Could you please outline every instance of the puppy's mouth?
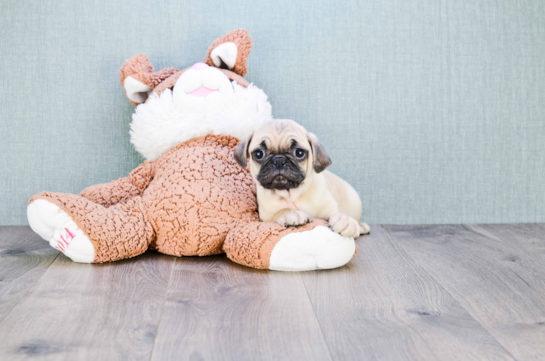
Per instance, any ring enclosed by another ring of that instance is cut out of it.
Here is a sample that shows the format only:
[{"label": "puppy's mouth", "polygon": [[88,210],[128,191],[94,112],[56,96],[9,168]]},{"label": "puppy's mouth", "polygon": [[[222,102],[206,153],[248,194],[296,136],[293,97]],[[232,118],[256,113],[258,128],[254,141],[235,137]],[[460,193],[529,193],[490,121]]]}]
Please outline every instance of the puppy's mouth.
[{"label": "puppy's mouth", "polygon": [[282,172],[276,171],[278,172],[272,172],[260,173],[257,178],[258,182],[260,183],[263,188],[267,189],[282,190],[286,190],[299,187],[304,180],[304,176],[300,173],[296,173],[288,175]]},{"label": "puppy's mouth", "polygon": [[288,180],[285,176],[281,175],[278,175],[267,186],[264,186],[264,188],[269,189],[285,190],[287,189],[294,188],[298,187],[300,183]]}]

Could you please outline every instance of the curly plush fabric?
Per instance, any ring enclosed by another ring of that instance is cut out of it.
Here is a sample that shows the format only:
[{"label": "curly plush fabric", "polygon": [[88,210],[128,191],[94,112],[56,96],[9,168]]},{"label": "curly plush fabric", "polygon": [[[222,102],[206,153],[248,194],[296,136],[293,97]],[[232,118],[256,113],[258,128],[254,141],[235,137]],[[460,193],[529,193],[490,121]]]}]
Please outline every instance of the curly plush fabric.
[{"label": "curly plush fabric", "polygon": [[38,199],[45,199],[57,205],[70,216],[91,241],[95,249],[95,263],[107,262],[136,256],[150,249],[174,256],[205,256],[226,252],[233,261],[250,267],[268,269],[271,250],[281,237],[289,233],[309,230],[326,223],[317,220],[299,228],[284,228],[275,223],[261,223],[258,216],[255,185],[249,171],[240,167],[233,158],[234,151],[239,142],[237,138],[225,135],[209,135],[180,144],[153,162],[146,162],[133,171],[130,176],[110,183],[92,186],[84,190],[80,196],[68,194],[43,192],[33,197],[30,203]]},{"label": "curly plush fabric", "polygon": [[228,136],[209,136],[188,141],[172,149],[155,162],[158,170],[153,181],[146,191],[146,205],[154,223],[157,235],[157,251],[178,256],[185,255],[208,255],[221,253],[223,242],[227,233],[238,222],[257,221],[257,205],[253,181],[249,174],[237,165],[233,157],[234,149],[239,142],[236,138]]},{"label": "curly plush fabric", "polygon": [[128,178],[122,178],[116,181],[106,184],[102,184],[88,187],[79,194],[81,196],[105,207],[125,202],[135,196],[139,196],[143,195],[144,190],[148,187],[155,174],[155,167],[154,163],[149,161],[142,164],[134,170],[131,173]]}]

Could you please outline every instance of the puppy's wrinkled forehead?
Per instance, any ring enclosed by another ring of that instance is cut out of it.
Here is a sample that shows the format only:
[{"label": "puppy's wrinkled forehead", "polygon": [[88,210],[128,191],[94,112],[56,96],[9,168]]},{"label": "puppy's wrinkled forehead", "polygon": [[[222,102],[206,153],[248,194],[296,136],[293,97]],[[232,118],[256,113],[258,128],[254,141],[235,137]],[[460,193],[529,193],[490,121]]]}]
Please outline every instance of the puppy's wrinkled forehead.
[{"label": "puppy's wrinkled forehead", "polygon": [[276,119],[266,123],[256,130],[252,139],[250,147],[252,150],[261,146],[265,146],[270,152],[280,153],[288,151],[295,142],[306,149],[310,148],[306,130],[294,121],[286,119]]}]

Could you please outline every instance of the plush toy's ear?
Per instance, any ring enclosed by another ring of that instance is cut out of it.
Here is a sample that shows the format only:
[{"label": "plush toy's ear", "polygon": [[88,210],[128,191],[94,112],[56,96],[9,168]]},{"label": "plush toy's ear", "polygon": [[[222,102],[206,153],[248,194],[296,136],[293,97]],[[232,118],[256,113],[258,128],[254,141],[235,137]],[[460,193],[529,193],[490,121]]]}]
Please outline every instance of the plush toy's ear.
[{"label": "plush toy's ear", "polygon": [[146,101],[153,88],[137,80],[131,76],[127,76],[124,81],[123,85],[125,89],[126,95],[133,105],[137,105]]},{"label": "plush toy's ear", "polygon": [[248,138],[240,143],[237,147],[234,153],[234,157],[236,161],[242,168],[246,169],[247,161],[249,146],[251,142],[253,135],[252,133]]},{"label": "plush toy's ear", "polygon": [[209,49],[204,62],[210,66],[214,66],[220,68],[230,70],[242,76],[243,77],[247,72],[247,66],[246,62],[247,58],[250,53],[252,44],[252,40],[246,30],[242,29],[237,29],[221,37],[213,42]]},{"label": "plush toy's ear", "polygon": [[312,133],[308,133],[308,137],[309,143],[311,147],[313,156],[313,167],[316,173],[320,173],[332,164],[332,162],[330,158],[323,147],[318,140],[317,136]]},{"label": "plush toy's ear", "polygon": [[178,72],[179,70],[175,68],[166,68],[158,72],[155,71],[148,58],[145,54],[138,54],[126,60],[120,70],[119,74],[121,83],[125,90],[127,96],[132,104],[135,105],[145,102],[152,90],[163,81],[172,75]]}]

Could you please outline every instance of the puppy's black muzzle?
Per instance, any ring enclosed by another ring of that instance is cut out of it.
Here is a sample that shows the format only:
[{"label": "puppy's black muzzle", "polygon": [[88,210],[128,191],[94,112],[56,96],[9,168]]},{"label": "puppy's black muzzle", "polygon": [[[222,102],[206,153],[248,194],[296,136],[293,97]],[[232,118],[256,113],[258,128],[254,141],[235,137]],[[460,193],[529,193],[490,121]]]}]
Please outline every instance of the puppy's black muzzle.
[{"label": "puppy's black muzzle", "polygon": [[284,155],[270,154],[263,162],[259,173],[257,179],[262,186],[267,189],[271,189],[284,190],[298,187],[302,183],[305,178],[305,174],[299,167],[294,159],[290,159],[291,157]]}]

